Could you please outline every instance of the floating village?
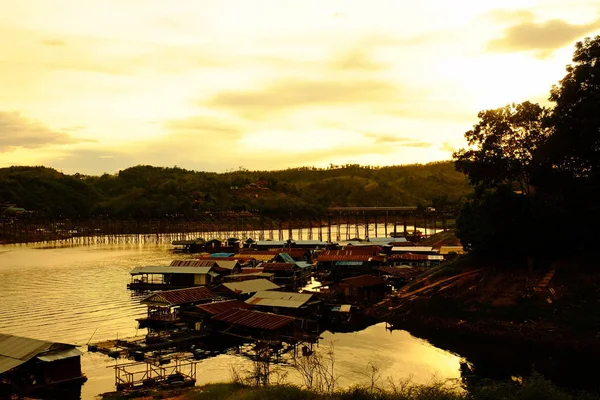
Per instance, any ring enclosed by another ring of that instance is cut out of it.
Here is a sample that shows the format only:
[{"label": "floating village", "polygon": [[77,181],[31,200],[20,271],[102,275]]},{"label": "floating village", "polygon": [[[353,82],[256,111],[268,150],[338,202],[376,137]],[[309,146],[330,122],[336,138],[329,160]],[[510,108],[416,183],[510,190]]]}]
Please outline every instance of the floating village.
[{"label": "floating village", "polygon": [[[256,360],[266,358],[277,361],[290,357],[310,356],[324,331],[347,332],[359,330],[375,322],[368,310],[426,271],[463,252],[463,248],[452,235],[441,234],[442,240],[423,241],[420,232],[415,230],[410,234],[393,234],[387,237],[332,242],[317,240],[259,240],[234,238],[205,240],[201,238],[172,241],[173,253],[185,253],[166,265],[149,265],[131,268],[127,290],[143,295],[140,302],[147,307],[147,315],[137,320],[140,329],[146,328],[147,335],[97,342],[89,341],[87,351],[103,354],[118,361],[114,366],[116,391],[133,392],[151,388],[195,385],[198,362],[228,351]],[[87,379],[80,365],[81,351],[73,345],[43,341],[8,335],[0,335],[0,395],[11,393],[36,393],[70,385],[80,385]]]}]

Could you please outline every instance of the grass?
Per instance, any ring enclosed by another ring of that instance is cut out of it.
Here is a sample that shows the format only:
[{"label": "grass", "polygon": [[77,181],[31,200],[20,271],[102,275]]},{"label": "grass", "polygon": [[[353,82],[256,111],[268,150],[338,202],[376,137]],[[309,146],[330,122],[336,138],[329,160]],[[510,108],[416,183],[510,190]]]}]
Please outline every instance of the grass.
[{"label": "grass", "polygon": [[[306,390],[294,385],[283,384],[260,387],[255,387],[231,383],[210,384],[199,387],[169,391],[147,393],[137,399],[152,400],[164,399],[179,400],[535,400],[539,399],[548,400],[600,400],[598,394],[578,392],[570,392],[557,387],[539,375],[535,373],[532,377],[506,382],[500,382],[487,380],[469,385],[465,388],[448,385],[440,382],[423,385],[412,384],[408,381],[397,383],[389,382],[385,389],[377,386],[358,386],[343,390],[339,390],[332,393],[325,393]],[[119,400],[132,398],[121,394],[104,394],[102,400]]]}]

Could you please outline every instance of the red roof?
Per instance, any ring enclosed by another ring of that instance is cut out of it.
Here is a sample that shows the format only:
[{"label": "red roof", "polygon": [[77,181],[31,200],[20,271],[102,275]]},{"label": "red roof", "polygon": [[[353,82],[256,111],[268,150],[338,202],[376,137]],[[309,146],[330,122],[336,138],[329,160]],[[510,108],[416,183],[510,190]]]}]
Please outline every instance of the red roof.
[{"label": "red roof", "polygon": [[173,260],[170,265],[173,266],[206,267],[214,267],[216,263],[216,261],[198,260]]},{"label": "red roof", "polygon": [[327,251],[350,252],[353,254],[370,254],[375,255],[379,254],[382,250],[382,247],[378,245],[373,245],[371,246],[345,246],[340,250],[325,250]]},{"label": "red roof", "polygon": [[286,316],[269,313],[246,309],[231,309],[212,317],[213,320],[225,322],[236,325],[259,329],[275,330],[291,323],[295,320],[295,318]]},{"label": "red roof", "polygon": [[215,315],[234,309],[247,309],[252,307],[243,301],[237,300],[229,300],[199,305],[195,307],[210,314]]},{"label": "red roof", "polygon": [[392,255],[391,258],[395,260],[404,260],[421,261],[425,261],[429,260],[429,255],[424,254],[404,253],[405,254],[396,255]]},{"label": "red roof", "polygon": [[352,277],[343,279],[342,282],[349,285],[359,287],[368,287],[381,285],[385,285],[387,283],[381,279],[371,275],[363,275],[361,276]]},{"label": "red roof", "polygon": [[303,258],[306,252],[306,249],[296,248],[281,248],[283,249],[278,249],[278,253],[285,253],[289,254],[292,258],[296,259],[297,258]]},{"label": "red roof", "polygon": [[290,263],[264,263],[260,265],[263,267],[264,272],[273,271],[292,271],[298,267],[294,264]]},{"label": "red roof", "polygon": [[208,300],[217,297],[217,295],[205,287],[192,287],[194,288],[189,288],[165,291],[152,294],[141,301],[142,304],[159,303],[170,306],[194,303],[196,302]]}]

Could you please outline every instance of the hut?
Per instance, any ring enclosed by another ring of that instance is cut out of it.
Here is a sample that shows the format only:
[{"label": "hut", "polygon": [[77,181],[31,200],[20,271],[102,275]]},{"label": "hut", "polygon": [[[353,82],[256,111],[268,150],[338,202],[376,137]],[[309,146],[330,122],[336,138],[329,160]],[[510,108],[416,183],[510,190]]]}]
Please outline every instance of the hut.
[{"label": "hut", "polygon": [[38,391],[46,394],[53,389],[68,384],[74,384],[78,386],[87,380],[81,370],[80,357],[82,353],[77,349],[75,345],[34,339],[0,333],[0,398],[9,397],[14,394],[29,393]]},{"label": "hut", "polygon": [[143,299],[140,303],[147,305],[147,317],[138,319],[140,328],[161,328],[165,329],[174,327],[178,324],[182,323],[182,310],[198,304],[209,302],[218,297],[217,295],[205,287],[195,287],[191,288],[165,291],[154,293]]},{"label": "hut", "polygon": [[154,290],[177,289],[195,286],[210,285],[216,281],[220,274],[215,271],[217,264],[215,261],[195,260],[177,260],[172,262],[170,266],[149,266],[137,267],[130,271],[132,281],[128,284],[128,288],[135,290]]},{"label": "hut", "polygon": [[331,284],[330,289],[345,303],[358,303],[377,302],[383,299],[390,289],[385,281],[372,275],[363,275],[343,279],[341,282]]},{"label": "hut", "polygon": [[318,311],[319,306],[321,302],[314,294],[306,293],[285,292],[271,291],[259,291],[245,302],[259,310],[272,312],[278,314],[307,318],[313,317]]}]

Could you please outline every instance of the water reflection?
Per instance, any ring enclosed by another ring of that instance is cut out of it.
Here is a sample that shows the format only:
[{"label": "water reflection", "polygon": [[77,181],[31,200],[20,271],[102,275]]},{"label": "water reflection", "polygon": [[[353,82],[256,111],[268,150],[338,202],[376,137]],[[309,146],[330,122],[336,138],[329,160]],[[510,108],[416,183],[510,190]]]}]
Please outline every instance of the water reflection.
[{"label": "water reflection", "polygon": [[[142,296],[126,290],[130,271],[134,266],[153,265],[166,265],[172,260],[191,256],[171,253],[169,244],[120,244],[71,247],[39,246],[0,246],[0,302],[2,313],[0,320],[0,332],[85,346],[90,340],[97,341],[146,334],[142,329],[138,331],[135,319],[144,316],[146,309],[138,303]],[[340,375],[339,385],[346,386],[369,381],[367,370],[370,364],[379,368],[382,378],[403,379],[410,377],[417,383],[427,382],[434,376],[441,379],[460,378],[460,357],[434,347],[424,340],[418,339],[403,331],[388,332],[383,324],[378,324],[357,332],[343,333],[324,332],[321,347],[333,342],[336,356],[336,369]],[[82,357],[82,368],[89,379],[82,388],[82,399],[93,399],[96,394],[114,389],[114,371],[110,368],[116,361],[99,354],[85,353]],[[198,366],[198,384],[230,380],[232,368],[244,371],[250,367],[250,361],[233,354],[224,354],[201,361]],[[300,378],[291,371],[288,378],[292,382],[301,383]]]}]

